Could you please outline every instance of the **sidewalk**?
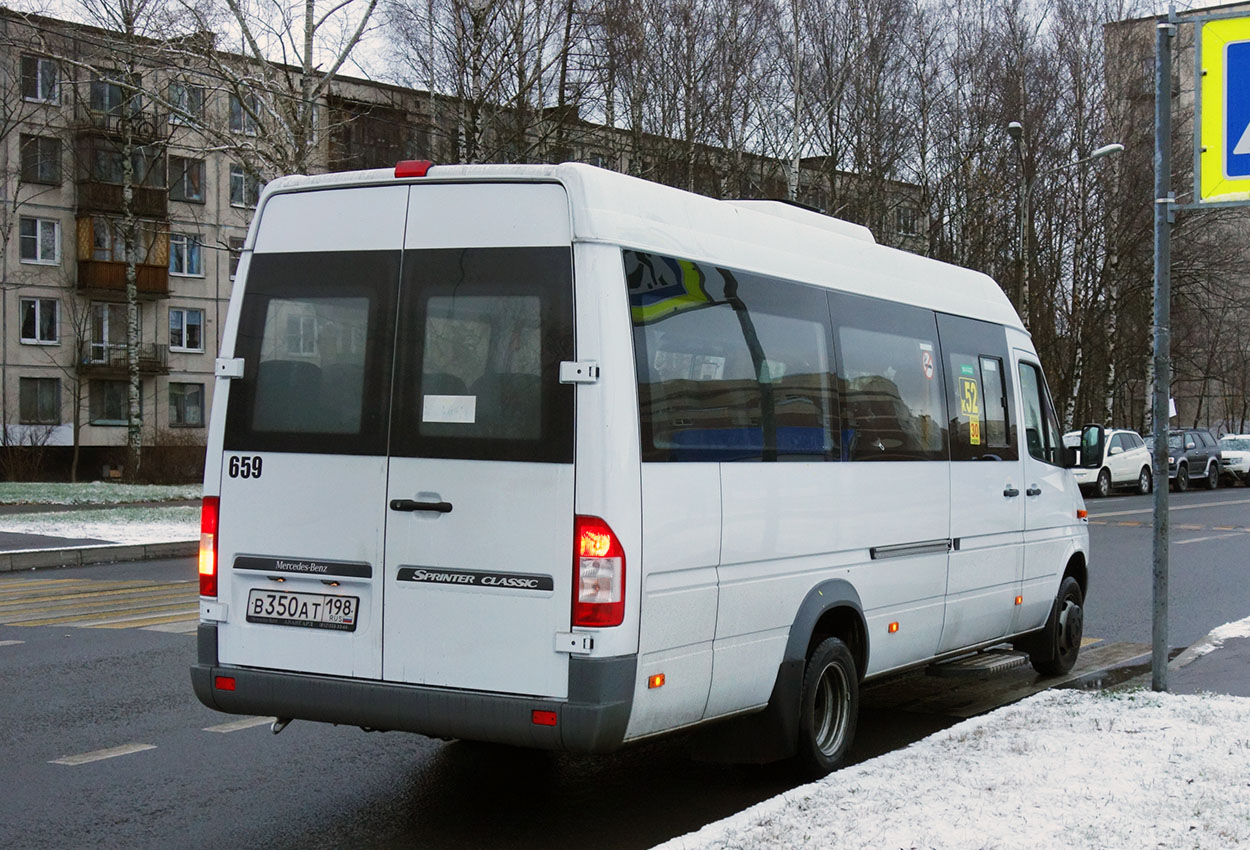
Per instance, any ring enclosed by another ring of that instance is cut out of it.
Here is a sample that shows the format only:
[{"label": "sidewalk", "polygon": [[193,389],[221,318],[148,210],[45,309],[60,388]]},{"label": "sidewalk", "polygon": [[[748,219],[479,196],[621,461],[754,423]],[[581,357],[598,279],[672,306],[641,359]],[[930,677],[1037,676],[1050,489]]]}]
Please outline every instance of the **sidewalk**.
[{"label": "sidewalk", "polygon": [[[194,556],[198,550],[198,541],[135,543],[118,543],[91,537],[66,537],[22,532],[0,531],[0,573],[31,569],[80,566],[125,561],[158,559]],[[199,507],[199,500],[171,500],[167,501],[145,501],[105,504],[0,504],[0,518],[40,514],[95,512],[117,508]]]}]

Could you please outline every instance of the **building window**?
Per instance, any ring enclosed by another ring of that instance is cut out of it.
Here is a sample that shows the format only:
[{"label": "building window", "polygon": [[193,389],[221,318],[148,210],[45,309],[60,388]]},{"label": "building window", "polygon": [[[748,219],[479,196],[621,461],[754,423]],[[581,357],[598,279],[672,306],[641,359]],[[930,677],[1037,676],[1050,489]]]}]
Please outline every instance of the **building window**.
[{"label": "building window", "polygon": [[204,311],[196,309],[173,308],[169,310],[170,344],[171,350],[199,352],[203,351],[203,337]]},{"label": "building window", "polygon": [[169,120],[171,124],[182,125],[194,124],[202,121],[205,96],[205,90],[203,86],[182,82],[171,82],[169,85],[168,98],[171,109]]},{"label": "building window", "polygon": [[204,384],[176,383],[170,382],[169,387],[169,423],[171,427],[204,427]]},{"label": "building window", "polygon": [[89,360],[93,363],[125,363],[126,333],[127,320],[126,305],[121,303],[96,303],[92,305],[89,350]]},{"label": "building window", "polygon": [[[97,182],[121,185],[125,183],[125,159],[118,142],[104,138],[97,138],[91,141],[87,153],[90,178]],[[162,188],[165,184],[165,167],[164,156],[157,147],[149,146],[134,149],[131,157],[133,185],[155,188]]]},{"label": "building window", "polygon": [[89,110],[117,117],[121,115],[129,91],[129,110],[132,115],[140,112],[142,103],[140,95],[141,79],[137,76],[127,83],[125,73],[118,71],[94,74],[90,83]]},{"label": "building window", "polygon": [[24,100],[47,103],[56,103],[58,99],[59,71],[55,61],[49,58],[25,54],[22,58],[22,91]]},{"label": "building window", "polygon": [[21,158],[21,178],[23,182],[57,185],[61,184],[61,144],[58,138],[22,134],[20,138]]},{"label": "building window", "polygon": [[[128,409],[128,382],[123,380],[92,380],[89,386],[89,422],[94,425],[127,425]],[[140,399],[140,410],[143,403]],[[142,384],[140,388],[142,396]]]},{"label": "building window", "polygon": [[204,190],[205,172],[205,160],[171,156],[169,162],[170,184],[169,196],[171,200],[201,203],[205,200]]},{"label": "building window", "polygon": [[56,425],[61,423],[60,382],[58,378],[24,378],[19,378],[19,418],[21,424],[46,425]]},{"label": "building window", "polygon": [[919,213],[917,209],[910,207],[900,207],[896,209],[896,229],[898,234],[906,236],[913,236],[918,234]]},{"label": "building window", "polygon": [[174,275],[187,276],[203,276],[202,263],[201,238],[198,234],[190,234],[170,233],[170,250],[169,273]]},{"label": "building window", "polygon": [[247,173],[242,165],[232,164],[230,168],[230,205],[238,207],[254,208],[257,204],[260,190],[263,184],[254,176]]},{"label": "building window", "polygon": [[257,135],[257,119],[259,102],[255,95],[247,95],[244,99],[232,93],[229,97],[229,118],[231,131],[248,135]]},{"label": "building window", "polygon": [[230,279],[232,280],[236,277],[241,256],[245,240],[239,237],[229,237],[228,243],[229,245],[230,267],[229,265]]},{"label": "building window", "polygon": [[21,342],[32,344],[55,344],[59,342],[58,325],[58,303],[56,299],[29,298],[20,298]]},{"label": "building window", "polygon": [[54,219],[20,217],[20,256],[22,262],[54,265],[59,264],[60,222]]}]

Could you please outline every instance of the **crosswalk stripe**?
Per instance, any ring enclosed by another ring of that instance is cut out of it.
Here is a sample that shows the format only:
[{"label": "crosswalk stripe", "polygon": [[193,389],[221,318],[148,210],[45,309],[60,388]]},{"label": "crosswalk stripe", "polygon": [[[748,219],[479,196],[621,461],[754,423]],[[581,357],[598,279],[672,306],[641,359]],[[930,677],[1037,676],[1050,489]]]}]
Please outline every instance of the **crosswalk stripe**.
[{"label": "crosswalk stripe", "polygon": [[160,625],[177,622],[198,622],[199,614],[198,607],[185,610],[175,614],[161,617],[136,618],[134,617],[96,623],[93,627],[114,629],[125,628],[136,628],[154,625]]},{"label": "crosswalk stripe", "polygon": [[272,723],[277,719],[274,717],[247,717],[242,719],[214,726],[204,728],[203,731],[221,733],[229,733]]},{"label": "crosswalk stripe", "polygon": [[74,766],[115,757],[139,752],[156,748],[155,745],[134,743],[71,756],[66,756],[50,761],[50,763]]},{"label": "crosswalk stripe", "polygon": [[83,627],[117,621],[118,617],[100,616],[112,613],[128,612],[141,615],[146,614],[151,615],[159,612],[184,611],[182,612],[198,611],[198,601],[194,606],[187,602],[177,602],[159,605],[133,606],[126,608],[116,608],[112,610],[89,610],[74,614],[56,617],[41,618],[37,615],[33,617],[9,618],[4,621],[5,625],[22,626],[37,626],[75,624]]},{"label": "crosswalk stripe", "polygon": [[[33,596],[23,596],[16,599],[17,602],[51,601],[63,599],[88,598],[129,594],[151,589],[164,589],[177,586],[190,587],[197,586],[195,581],[186,581],[160,583],[138,582],[133,584],[99,583],[96,589],[81,589],[92,585],[78,585],[72,588],[65,588],[66,592]],[[0,605],[13,603],[4,601]]]},{"label": "crosswalk stripe", "polygon": [[194,616],[184,621],[180,620],[169,623],[138,627],[150,631],[188,635],[196,633],[200,622],[198,616]]},{"label": "crosswalk stripe", "polygon": [[119,609],[132,606],[136,603],[151,603],[176,600],[191,601],[198,598],[198,590],[177,589],[158,592],[147,592],[130,596],[101,598],[98,603],[91,599],[62,601],[44,604],[0,603],[0,621],[25,614],[49,614],[77,610],[84,610],[89,607],[101,610]]}]

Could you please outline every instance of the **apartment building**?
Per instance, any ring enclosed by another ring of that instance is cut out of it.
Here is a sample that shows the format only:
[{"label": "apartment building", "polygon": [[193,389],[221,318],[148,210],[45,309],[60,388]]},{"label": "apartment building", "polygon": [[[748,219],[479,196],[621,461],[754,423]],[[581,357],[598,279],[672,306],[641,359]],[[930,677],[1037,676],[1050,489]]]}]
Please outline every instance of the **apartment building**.
[{"label": "apartment building", "polygon": [[[73,466],[81,478],[120,476],[125,460],[128,416],[127,235],[135,238],[144,469],[164,468],[169,457],[182,458],[185,476],[200,462],[213,389],[213,369],[238,258],[264,180],[276,176],[273,160],[256,154],[267,140],[258,119],[265,105],[238,80],[171,43],[129,39],[107,30],[0,9],[0,59],[8,83],[0,88],[0,283],[0,329],[0,476],[65,476]],[[308,172],[384,167],[406,158],[459,162],[459,107],[454,100],[426,92],[343,77],[337,78],[315,103]],[[682,171],[691,154],[670,141],[551,113],[566,124],[558,145],[539,149],[540,160],[576,159],[723,197],[784,197],[787,165],[779,160],[698,146],[698,169]],[[877,239],[901,247],[923,247],[924,222],[907,185],[891,183],[887,232]],[[823,205],[834,193],[833,179],[854,180],[853,174],[828,176],[827,162],[807,159],[800,177],[800,199]],[[224,62],[246,70],[247,58],[214,53]],[[488,158],[508,160],[510,147],[502,141]]]}]

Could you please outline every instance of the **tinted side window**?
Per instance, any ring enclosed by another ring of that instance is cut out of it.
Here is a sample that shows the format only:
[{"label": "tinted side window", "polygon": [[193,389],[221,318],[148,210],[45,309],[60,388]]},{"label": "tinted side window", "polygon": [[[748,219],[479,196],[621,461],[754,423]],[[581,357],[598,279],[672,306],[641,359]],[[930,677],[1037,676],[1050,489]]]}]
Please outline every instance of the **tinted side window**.
[{"label": "tinted side window", "polygon": [[951,460],[1017,460],[1019,455],[1016,446],[1013,396],[1014,386],[1007,368],[1006,336],[1003,327],[986,322],[938,313],[938,322],[946,372],[946,393],[950,412]]},{"label": "tinted side window", "polygon": [[836,333],[843,407],[842,440],[844,456],[851,460],[885,461],[892,460],[947,460],[945,399],[935,316],[930,311],[875,299],[832,292],[830,301]]},{"label": "tinted side window", "polygon": [[245,364],[244,376],[231,389],[224,443],[225,449],[348,454],[385,454],[394,306],[399,275],[400,252],[319,252],[255,255],[246,286],[235,351]]},{"label": "tinted side window", "polygon": [[420,250],[405,252],[395,383],[395,411],[391,434],[392,456],[570,463],[573,457],[573,386],[559,383],[559,362],[573,359],[571,250],[566,247]]},{"label": "tinted side window", "polygon": [[675,258],[627,250],[623,254],[633,324],[639,393],[642,459],[646,461],[760,461],[836,459],[837,408],[826,296],[821,289]]},{"label": "tinted side window", "polygon": [[1036,459],[1055,465],[1062,465],[1057,421],[1039,366],[1022,361],[1019,366],[1020,389],[1024,413],[1025,449]]},{"label": "tinted side window", "polygon": [[1197,432],[1200,436],[1202,443],[1203,444],[1208,447],[1212,447],[1216,445],[1214,438],[1206,430]]}]

